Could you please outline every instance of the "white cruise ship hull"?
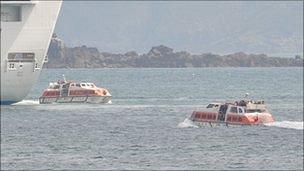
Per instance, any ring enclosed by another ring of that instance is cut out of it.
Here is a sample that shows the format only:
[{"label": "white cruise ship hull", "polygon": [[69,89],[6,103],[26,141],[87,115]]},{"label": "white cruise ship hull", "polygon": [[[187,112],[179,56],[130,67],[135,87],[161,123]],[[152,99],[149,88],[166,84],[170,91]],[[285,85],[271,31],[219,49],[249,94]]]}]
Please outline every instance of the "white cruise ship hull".
[{"label": "white cruise ship hull", "polygon": [[60,1],[1,1],[1,104],[11,104],[23,100],[36,82],[41,71],[55,26],[62,2]]}]

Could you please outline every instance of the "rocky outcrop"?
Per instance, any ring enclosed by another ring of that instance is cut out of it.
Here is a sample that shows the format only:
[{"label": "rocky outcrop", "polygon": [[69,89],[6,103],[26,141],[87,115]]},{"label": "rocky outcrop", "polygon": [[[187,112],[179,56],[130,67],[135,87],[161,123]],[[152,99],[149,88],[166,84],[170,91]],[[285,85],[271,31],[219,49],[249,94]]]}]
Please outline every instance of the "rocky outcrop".
[{"label": "rocky outcrop", "polygon": [[63,41],[61,39],[60,40],[56,34],[53,34],[50,44],[48,52],[48,58],[49,62],[47,62],[43,67],[52,68],[56,66],[59,68],[60,68],[64,67],[67,61],[66,54],[66,50],[67,50],[65,45]]},{"label": "rocky outcrop", "polygon": [[153,47],[147,54],[140,55],[134,51],[132,51],[122,54],[116,54],[105,52],[99,52],[97,48],[83,46],[70,48],[71,47],[66,47],[62,40],[60,40],[54,33],[48,52],[48,62],[44,66],[47,68],[119,68],[136,67],[141,68],[145,67],[162,68],[174,68],[197,67],[289,67],[294,66],[303,67],[303,58],[297,56],[296,58],[289,58],[269,57],[264,54],[247,54],[240,52],[223,56],[209,53],[206,53],[198,55],[193,55],[186,51],[176,52],[171,48],[162,45]]}]

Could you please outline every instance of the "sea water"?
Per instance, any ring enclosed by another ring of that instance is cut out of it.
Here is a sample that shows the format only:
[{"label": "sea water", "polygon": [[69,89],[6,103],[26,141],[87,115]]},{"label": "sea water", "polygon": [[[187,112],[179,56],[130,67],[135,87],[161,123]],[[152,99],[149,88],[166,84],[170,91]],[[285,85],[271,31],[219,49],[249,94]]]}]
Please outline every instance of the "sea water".
[{"label": "sea water", "polygon": [[[154,69],[44,69],[37,83],[25,100],[16,104],[7,106],[1,106],[1,169],[24,169],[28,170],[37,169],[154,169],[253,169],[303,169],[303,68],[198,68],[176,69]],[[208,103],[230,100],[237,100],[243,97],[245,93],[249,93],[251,98],[264,100],[276,121],[264,126],[238,126],[234,127],[218,126],[196,126],[187,118],[193,110],[203,109]],[[62,73],[69,80],[75,80],[93,82],[98,86],[107,88],[113,96],[112,104],[103,105],[89,104],[39,104],[38,98],[50,82],[62,79]]]}]

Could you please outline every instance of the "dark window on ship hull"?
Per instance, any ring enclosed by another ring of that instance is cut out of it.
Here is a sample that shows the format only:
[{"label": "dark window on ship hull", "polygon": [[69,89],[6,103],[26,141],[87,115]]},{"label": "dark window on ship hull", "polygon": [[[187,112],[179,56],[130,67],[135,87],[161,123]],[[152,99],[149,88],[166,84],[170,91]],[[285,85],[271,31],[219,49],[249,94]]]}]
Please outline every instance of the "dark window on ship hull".
[{"label": "dark window on ship hull", "polygon": [[9,53],[8,56],[8,62],[34,62],[35,60],[35,54],[33,53]]},{"label": "dark window on ship hull", "polygon": [[22,19],[22,7],[20,6],[3,5],[1,5],[1,6],[1,21],[4,22],[20,22]]}]

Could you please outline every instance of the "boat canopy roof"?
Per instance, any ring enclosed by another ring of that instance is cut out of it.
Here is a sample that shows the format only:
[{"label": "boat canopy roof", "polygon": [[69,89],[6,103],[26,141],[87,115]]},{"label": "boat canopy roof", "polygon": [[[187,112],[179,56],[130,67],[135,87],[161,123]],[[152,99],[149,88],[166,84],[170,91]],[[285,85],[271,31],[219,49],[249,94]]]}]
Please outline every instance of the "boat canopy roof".
[{"label": "boat canopy roof", "polygon": [[206,108],[209,109],[219,109],[222,105],[226,105],[231,107],[230,108],[236,107],[241,108],[246,111],[246,113],[264,112],[266,112],[268,111],[266,106],[264,102],[265,101],[259,100],[255,101],[251,100],[242,100],[233,102],[217,103],[209,103]]},{"label": "boat canopy roof", "polygon": [[62,86],[74,87],[89,88],[96,88],[96,85],[94,83],[86,82],[81,82],[81,83],[73,81],[67,81],[59,80],[56,82],[52,82],[50,83],[48,88],[51,89],[58,89]]}]

